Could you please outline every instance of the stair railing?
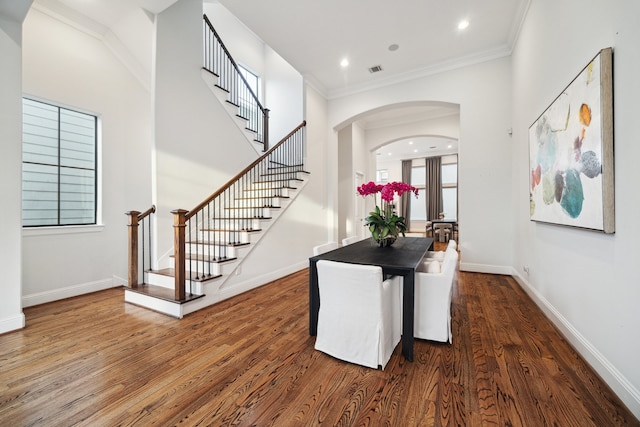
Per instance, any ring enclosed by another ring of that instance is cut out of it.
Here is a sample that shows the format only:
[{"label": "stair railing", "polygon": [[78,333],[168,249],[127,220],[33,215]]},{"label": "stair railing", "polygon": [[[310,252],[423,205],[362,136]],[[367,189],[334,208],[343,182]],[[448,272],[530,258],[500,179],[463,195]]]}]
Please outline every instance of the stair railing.
[{"label": "stair railing", "polygon": [[303,122],[277,144],[235,176],[219,189],[191,210],[178,209],[173,211],[174,223],[175,299],[181,301],[186,299],[186,282],[205,280],[213,277],[210,261],[223,261],[230,257],[230,248],[248,244],[242,241],[242,235],[248,232],[259,230],[259,221],[266,218],[263,213],[264,208],[273,208],[272,204],[273,197],[285,197],[284,193],[295,181],[299,181],[298,172],[304,172],[304,129],[307,122]]},{"label": "stair railing", "polygon": [[204,15],[204,69],[218,76],[218,86],[230,94],[228,101],[238,108],[238,115],[247,120],[247,128],[256,133],[256,141],[263,144],[263,151],[267,151],[269,147],[269,110],[263,107],[252,89],[240,71],[239,67],[232,57],[206,15]]},{"label": "stair railing", "polygon": [[[129,216],[128,229],[128,286],[131,288],[137,288],[139,284],[144,284],[144,271],[151,269],[151,254],[152,240],[151,226],[152,218],[151,214],[155,213],[156,208],[153,204],[149,209],[144,212],[134,211],[125,212]],[[145,224],[146,226],[146,234],[145,231]],[[142,281],[139,280],[142,276]]]}]

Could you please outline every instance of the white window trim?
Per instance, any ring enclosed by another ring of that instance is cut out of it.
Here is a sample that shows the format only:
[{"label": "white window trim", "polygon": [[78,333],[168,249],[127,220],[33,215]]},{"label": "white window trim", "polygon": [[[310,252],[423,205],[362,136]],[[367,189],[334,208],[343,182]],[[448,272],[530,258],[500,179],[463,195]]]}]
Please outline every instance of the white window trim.
[{"label": "white window trim", "polygon": [[97,194],[96,203],[96,224],[76,225],[35,226],[27,227],[22,227],[22,236],[26,237],[33,236],[51,235],[72,234],[101,232],[104,228],[102,209],[103,204],[102,201],[103,182],[102,177],[102,115],[85,109],[33,95],[29,94],[23,93],[22,97],[49,104],[86,114],[92,115],[96,117],[96,134],[96,167],[98,171],[96,187]]}]

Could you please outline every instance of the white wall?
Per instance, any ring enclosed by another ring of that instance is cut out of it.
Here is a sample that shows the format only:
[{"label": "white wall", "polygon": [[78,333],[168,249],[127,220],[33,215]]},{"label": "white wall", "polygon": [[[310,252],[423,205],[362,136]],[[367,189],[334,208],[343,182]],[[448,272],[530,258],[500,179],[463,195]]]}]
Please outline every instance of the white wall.
[{"label": "white wall", "polygon": [[[640,208],[637,186],[640,176],[637,160],[640,156],[637,127],[638,100],[640,96],[637,71],[640,67],[640,27],[636,24],[640,11],[640,3],[634,0],[615,0],[604,2],[595,0],[554,2],[533,0],[513,55],[513,145],[514,205],[512,209],[516,220],[516,238],[514,267],[524,286],[571,341],[636,415],[640,419],[640,341],[636,339],[640,326],[640,274],[636,268],[640,230],[637,219]],[[528,178],[528,128],[544,110],[601,49],[610,46],[614,48],[615,219],[617,232],[613,235],[529,221]],[[570,19],[578,11],[581,19]],[[524,273],[523,266],[529,266],[529,275]]]},{"label": "white wall", "polygon": [[22,21],[4,15],[0,8],[0,73],[2,77],[0,81],[0,146],[2,153],[0,160],[0,198],[3,202],[2,222],[0,220],[0,267],[3,273],[3,279],[0,283],[2,295],[0,299],[0,334],[23,327],[25,322],[21,302],[21,206],[22,110],[21,92],[22,70]]},{"label": "white wall", "polygon": [[102,123],[99,175],[101,179],[101,227],[81,227],[72,232],[70,228],[29,230],[23,231],[23,301],[25,305],[32,305],[122,284],[127,272],[127,218],[124,213],[130,210],[146,210],[151,204],[151,160],[150,95],[101,41],[32,8],[24,21],[23,40],[23,90],[25,94],[98,114]]},{"label": "white wall", "polygon": [[[461,242],[461,268],[466,270],[502,273],[510,273],[512,264],[513,218],[509,213],[512,207],[511,169],[504,166],[511,164],[511,141],[506,131],[511,125],[510,58],[504,58],[411,81],[331,100],[329,104],[329,125],[333,128],[364,112],[390,105],[408,102],[446,102],[460,105],[459,164],[459,224],[464,238]],[[337,144],[337,134],[331,129],[330,144]],[[493,233],[495,229],[505,230],[500,233]]]},{"label": "white wall", "polygon": [[400,139],[422,136],[431,136],[452,138],[458,140],[460,136],[460,123],[459,114],[453,114],[442,117],[397,125],[377,128],[367,129],[365,134],[368,148],[372,152],[382,146]]},{"label": "white wall", "polygon": [[156,16],[156,50],[154,98],[155,142],[154,151],[156,168],[154,177],[155,181],[154,200],[157,206],[158,254],[160,258],[160,267],[168,267],[168,255],[173,252],[173,218],[170,212],[176,209],[190,210],[243,169],[258,156],[248,140],[201,77],[202,61],[202,2],[198,0],[181,0]]}]

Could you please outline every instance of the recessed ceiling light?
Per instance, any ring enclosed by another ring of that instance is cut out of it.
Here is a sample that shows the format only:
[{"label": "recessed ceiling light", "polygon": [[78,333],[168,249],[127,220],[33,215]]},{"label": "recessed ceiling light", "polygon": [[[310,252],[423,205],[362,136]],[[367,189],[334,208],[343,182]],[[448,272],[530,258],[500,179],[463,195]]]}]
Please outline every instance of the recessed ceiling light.
[{"label": "recessed ceiling light", "polygon": [[393,154],[390,152],[388,152],[388,156],[391,156]]},{"label": "recessed ceiling light", "polygon": [[452,148],[452,145],[450,144],[446,147],[448,148]]},{"label": "recessed ceiling light", "polygon": [[413,141],[409,141],[408,144],[411,145],[413,144]]},{"label": "recessed ceiling light", "polygon": [[413,152],[416,153],[419,151],[416,149],[414,149]]},{"label": "recessed ceiling light", "polygon": [[347,67],[348,67],[349,63],[348,59],[345,58],[341,60],[340,65],[340,66],[344,68]]},{"label": "recessed ceiling light", "polygon": [[463,30],[467,28],[469,25],[469,21],[467,20],[463,20],[459,22],[458,27],[459,30]]},{"label": "recessed ceiling light", "polygon": [[393,43],[395,44],[391,44],[388,48],[389,51],[394,51],[398,50],[399,46],[400,45]]}]

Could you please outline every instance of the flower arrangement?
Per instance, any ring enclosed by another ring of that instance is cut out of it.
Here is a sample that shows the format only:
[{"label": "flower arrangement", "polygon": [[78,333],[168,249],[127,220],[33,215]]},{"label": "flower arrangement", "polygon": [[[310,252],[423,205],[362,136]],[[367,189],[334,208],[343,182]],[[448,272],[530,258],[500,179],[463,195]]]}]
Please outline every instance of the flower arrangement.
[{"label": "flower arrangement", "polygon": [[370,182],[357,187],[358,193],[363,196],[375,195],[380,192],[382,209],[376,204],[375,210],[370,212],[369,216],[365,218],[365,225],[369,227],[373,239],[377,242],[378,246],[383,247],[392,245],[401,233],[404,237],[407,226],[405,218],[396,214],[393,202],[395,195],[401,196],[403,194],[410,191],[414,193],[417,198],[418,194],[418,189],[408,184],[401,182],[393,182],[382,185]]}]

